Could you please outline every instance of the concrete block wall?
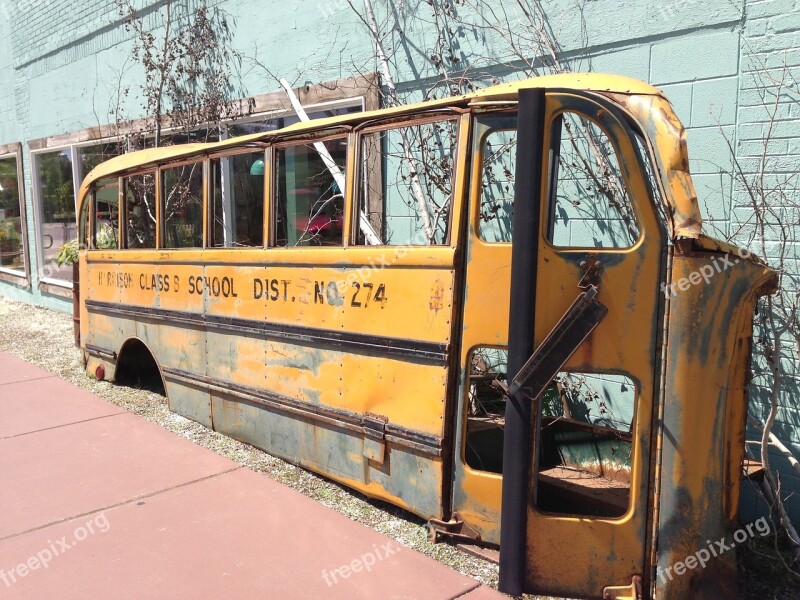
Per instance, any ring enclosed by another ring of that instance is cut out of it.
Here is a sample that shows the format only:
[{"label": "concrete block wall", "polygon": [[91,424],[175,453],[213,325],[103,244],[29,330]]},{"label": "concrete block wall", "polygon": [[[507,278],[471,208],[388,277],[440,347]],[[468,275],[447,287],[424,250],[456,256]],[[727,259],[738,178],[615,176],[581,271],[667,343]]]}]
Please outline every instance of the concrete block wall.
[{"label": "concrete block wall", "polygon": [[[737,233],[736,241],[748,244],[748,202],[732,176],[730,146],[747,175],[757,172],[769,120],[762,95],[764,77],[775,77],[786,64],[795,83],[779,97],[771,144],[767,149],[767,177],[779,181],[800,170],[800,100],[796,83],[800,76],[800,0],[597,0],[576,4],[574,0],[553,0],[545,4],[549,25],[560,46],[563,60],[580,69],[621,73],[645,80],[665,89],[688,130],[690,159],[707,232],[720,238]],[[0,0],[0,144],[23,141],[30,252],[35,251],[28,140],[66,133],[107,122],[107,109],[117,90],[114,77],[122,71],[124,82],[136,82],[142,74],[127,62],[132,40],[122,27],[113,0]],[[247,95],[276,91],[277,84],[255,60],[294,83],[321,82],[378,69],[369,35],[344,0],[317,1],[214,0],[232,30],[232,43],[245,57],[236,68],[238,85]],[[437,31],[425,0],[396,0],[392,2],[374,0],[379,20],[394,30],[385,40],[393,55],[399,88],[413,97],[428,87],[438,74],[429,59]],[[521,65],[500,36],[479,26],[481,21],[463,6],[457,9],[463,20],[453,32],[462,66],[487,79],[515,77]],[[781,399],[782,412],[777,431],[800,453],[800,369],[797,355],[786,360],[791,379]],[[35,258],[32,291],[28,293],[0,282],[0,293],[68,311],[67,301],[39,293]],[[524,34],[524,22],[507,1],[485,0],[482,10],[508,15],[511,26]],[[791,278],[800,273],[800,241],[792,237],[787,265]],[[138,0],[154,27],[165,0]],[[793,237],[800,228],[798,216],[785,209],[780,217],[790,224]],[[800,490],[800,479],[785,471],[784,491]],[[759,505],[747,495],[743,509],[752,517]],[[793,498],[789,506],[800,521],[800,501]],[[777,251],[777,239],[764,248],[768,258]],[[133,99],[128,106],[130,117],[141,116]],[[411,43],[399,44],[397,30],[403,30]],[[191,7],[194,0],[177,2]]]},{"label": "concrete block wall", "polygon": [[[736,154],[742,170],[750,181],[758,180],[763,171],[764,186],[770,190],[770,204],[776,212],[767,229],[766,243],[753,249],[774,264],[780,264],[780,250],[784,248],[785,288],[796,290],[800,280],[800,121],[800,2],[783,2],[779,0],[747,1],[747,16],[742,33],[736,131]],[[784,338],[785,370],[783,390],[779,398],[780,412],[774,431],[796,454],[800,451],[800,358],[796,339]],[[729,231],[743,244],[754,237],[753,208],[745,186],[734,180]],[[794,494],[786,503],[796,521],[800,513],[800,480],[782,456],[773,451],[770,460],[781,469],[781,480],[784,496]],[[742,515],[757,516],[764,506],[751,489],[743,495]],[[757,387],[770,382],[765,365],[758,364],[752,380]],[[755,391],[764,407],[769,401],[768,389],[760,388]],[[787,235],[783,244],[780,224]]]}]

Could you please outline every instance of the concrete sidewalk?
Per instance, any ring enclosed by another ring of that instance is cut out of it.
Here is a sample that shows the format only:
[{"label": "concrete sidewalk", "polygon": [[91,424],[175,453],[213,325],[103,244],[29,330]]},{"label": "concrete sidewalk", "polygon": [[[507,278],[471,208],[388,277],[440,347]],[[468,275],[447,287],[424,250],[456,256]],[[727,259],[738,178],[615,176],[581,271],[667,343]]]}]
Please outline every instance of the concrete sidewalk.
[{"label": "concrete sidewalk", "polygon": [[125,599],[162,598],[313,599],[318,598],[424,600],[462,598],[467,600],[500,599],[504,596],[274,481],[189,442],[25,362],[0,351],[0,598],[26,599]]}]

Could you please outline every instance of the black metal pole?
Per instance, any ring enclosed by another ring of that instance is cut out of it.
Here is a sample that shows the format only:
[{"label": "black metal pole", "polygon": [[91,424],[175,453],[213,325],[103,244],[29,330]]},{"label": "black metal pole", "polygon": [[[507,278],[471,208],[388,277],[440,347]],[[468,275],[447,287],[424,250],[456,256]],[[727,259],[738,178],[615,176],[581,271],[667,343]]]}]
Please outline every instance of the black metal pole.
[{"label": "black metal pole", "polygon": [[[545,106],[545,89],[520,89],[519,98],[517,152],[512,238],[512,255],[508,350],[508,381],[512,379],[522,367],[533,352],[534,322],[534,311],[536,292],[536,271],[539,235],[539,217],[541,202],[543,141]],[[527,506],[530,472],[532,434],[531,429],[532,408],[529,401],[509,397],[506,408],[504,441],[499,588],[502,593],[517,595],[522,594],[525,580],[527,528]]]}]

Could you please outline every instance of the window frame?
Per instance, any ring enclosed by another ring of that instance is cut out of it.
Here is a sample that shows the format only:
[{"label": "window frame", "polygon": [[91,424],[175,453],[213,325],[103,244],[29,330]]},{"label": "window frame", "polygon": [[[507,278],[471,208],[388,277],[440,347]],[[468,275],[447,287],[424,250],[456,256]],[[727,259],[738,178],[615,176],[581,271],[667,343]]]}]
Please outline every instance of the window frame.
[{"label": "window frame", "polygon": [[[541,240],[554,250],[620,252],[631,250],[640,244],[644,238],[644,226],[638,203],[632,192],[633,188],[620,159],[622,155],[619,147],[614,138],[602,124],[594,117],[574,108],[561,108],[552,115],[552,119],[547,123],[547,166],[546,201],[544,213],[546,220],[542,223],[541,234]],[[620,167],[620,180],[623,185],[631,207],[631,212],[638,231],[637,237],[627,245],[613,246],[587,246],[559,245],[553,242],[554,229],[557,218],[555,211],[559,180],[555,159],[561,156],[560,150],[562,138],[561,133],[564,127],[558,126],[558,139],[554,134],[556,130],[556,122],[568,113],[576,115],[590,122],[601,131],[613,148],[616,160]]]},{"label": "window frame", "polygon": [[[338,99],[318,102],[307,104],[303,102],[303,109],[308,114],[323,112],[327,110],[358,108],[353,114],[376,109],[380,107],[374,103],[377,99],[367,98],[368,89],[355,96],[348,96]],[[232,126],[253,124],[278,118],[297,116],[295,110],[284,108],[268,108],[264,107],[260,110],[255,111],[246,117],[238,119],[226,119],[221,123],[222,133],[219,140],[232,140],[247,134],[235,135],[230,135],[228,127]],[[283,105],[285,98],[284,91],[274,93],[279,97],[279,104]],[[256,97],[256,106],[260,100],[267,103],[268,99]]]},{"label": "window frame", "polygon": [[76,205],[76,229],[77,227],[77,219],[80,209],[77,205],[77,194],[80,187],[80,181],[76,182],[77,177],[76,170],[76,161],[80,158],[78,145],[74,144],[67,145],[49,146],[30,150],[31,166],[31,185],[33,194],[34,232],[36,236],[37,272],[39,288],[47,292],[72,297],[64,291],[71,290],[73,286],[72,280],[64,280],[52,277],[42,276],[45,267],[44,254],[44,241],[41,232],[43,212],[41,184],[38,171],[40,155],[58,153],[68,150],[71,163],[71,169],[73,192],[73,201]]},{"label": "window frame", "polygon": [[[477,208],[472,225],[477,239],[482,243],[494,246],[510,246],[513,241],[491,241],[481,235],[481,209],[484,197],[483,188],[483,182],[486,141],[494,132],[511,131],[518,132],[518,105],[506,106],[494,110],[477,112],[472,115],[473,136],[481,123],[481,119],[513,119],[517,122],[517,126],[513,128],[489,127],[481,135],[480,139],[476,140],[477,151],[473,161],[480,167],[476,173],[477,183]],[[516,154],[513,161],[516,167]]]},{"label": "window frame", "polygon": [[[268,222],[268,236],[265,240],[266,248],[271,250],[312,249],[340,250],[350,245],[349,240],[347,219],[352,211],[348,204],[353,195],[354,191],[349,165],[353,156],[352,139],[348,131],[340,125],[328,135],[325,129],[309,132],[305,137],[297,137],[276,141],[269,146],[268,153],[270,162],[264,165],[269,164],[269,173],[265,172],[265,186],[269,186],[267,200],[269,210],[265,212],[265,218]],[[277,246],[277,230],[278,188],[277,180],[279,176],[278,163],[278,152],[289,147],[313,145],[318,142],[323,143],[334,140],[343,140],[346,144],[346,151],[343,172],[345,179],[345,188],[342,192],[344,199],[344,221],[342,232],[341,243],[337,245],[323,246]]]},{"label": "window frame", "polygon": [[[156,221],[156,250],[163,250],[171,252],[186,251],[197,251],[207,248],[208,238],[207,239],[209,210],[208,200],[210,180],[209,176],[210,160],[208,156],[204,155],[182,160],[176,162],[168,162],[158,165],[157,169],[156,196],[156,204],[157,208]],[[201,226],[202,236],[201,246],[182,247],[178,248],[166,247],[166,224],[165,213],[166,209],[164,191],[164,180],[165,172],[194,164],[201,165],[202,222]],[[146,174],[145,171],[137,174]]]},{"label": "window frame", "polygon": [[[44,267],[42,241],[39,234],[40,222],[38,180],[34,163],[37,154],[68,149],[72,162],[73,193],[77,204],[82,181],[86,174],[81,172],[80,148],[121,141],[126,147],[131,134],[149,125],[146,119],[135,119],[122,124],[108,124],[29,140],[27,144],[31,178],[31,209],[27,211],[24,184],[20,185],[22,216],[25,223],[22,232],[25,253],[25,277],[21,272],[0,268],[0,280],[30,287],[35,273],[38,287],[44,292],[71,299],[72,281],[41,277]],[[296,90],[304,109],[310,113],[345,108],[356,108],[355,113],[380,109],[378,73],[363,75],[301,87]],[[228,126],[262,121],[295,114],[283,91],[272,91],[253,96],[246,100],[252,103],[252,112],[242,118],[229,118],[221,122],[220,141],[233,140],[237,137],[229,135]],[[264,214],[264,248],[268,247],[270,200],[268,190],[269,183],[265,179]],[[18,153],[18,169],[22,169],[22,143],[0,145],[0,155]],[[118,250],[126,250],[127,240],[121,236],[126,234],[122,211],[125,203],[121,184],[120,218],[122,222]],[[180,128],[169,127],[162,132],[167,135]],[[204,248],[210,238],[204,227]],[[82,206],[76,206],[76,221]],[[270,162],[265,158],[265,168],[270,169]],[[28,226],[32,226],[33,239],[29,235]],[[160,177],[156,176],[156,187],[160,185]],[[119,173],[119,177],[131,175]],[[345,228],[348,221],[345,214]]]},{"label": "window frame", "polygon": [[[204,249],[217,251],[266,249],[269,245],[271,204],[270,194],[272,186],[271,179],[273,173],[272,162],[272,147],[264,144],[259,147],[253,147],[241,146],[209,154],[206,158],[208,165],[205,175],[205,187],[206,205],[204,212],[205,226]],[[211,161],[247,154],[256,154],[261,153],[264,164],[264,180],[262,194],[263,213],[262,220],[262,244],[258,246],[212,246],[214,223],[212,217],[212,201],[213,195],[211,175]]]},{"label": "window frame", "polygon": [[[541,454],[542,450],[541,439],[541,432],[550,425],[542,425],[543,419],[552,418],[556,421],[564,422],[578,428],[593,428],[598,427],[616,435],[622,440],[630,443],[631,457],[629,466],[631,475],[628,485],[627,505],[625,511],[616,516],[604,515],[593,515],[572,511],[556,512],[543,508],[540,503],[541,499],[537,493],[535,500],[529,504],[536,511],[544,515],[557,518],[575,518],[590,521],[606,520],[616,522],[620,522],[626,519],[634,505],[633,482],[634,465],[636,458],[636,437],[638,433],[636,425],[640,412],[641,392],[641,384],[635,377],[621,368],[610,371],[579,371],[573,368],[563,368],[556,374],[603,376],[620,376],[626,378],[634,391],[633,396],[633,411],[631,417],[629,432],[608,427],[598,426],[578,420],[565,417],[545,417],[543,413],[545,407],[544,402],[540,401],[534,411],[534,422],[539,430],[536,435],[540,442],[534,444],[533,452],[536,458],[531,470],[531,481],[533,486],[538,486],[542,469]],[[545,389],[549,388],[555,381],[554,377]]]},{"label": "window frame", "polygon": [[[122,218],[122,208],[123,200],[122,196],[123,176],[119,175],[113,175],[93,182],[86,198],[85,204],[89,204],[90,217],[89,220],[89,228],[87,233],[88,241],[86,250],[90,251],[113,252],[121,249],[122,241],[122,232],[125,223]],[[99,182],[116,180],[117,194],[117,212],[118,216],[117,239],[117,248],[97,248],[96,244],[97,224],[97,202],[96,193],[101,186],[98,186]],[[80,220],[78,221],[78,233],[80,241]],[[80,218],[80,209],[77,217]]]},{"label": "window frame", "polygon": [[[120,235],[118,245],[118,250],[126,252],[131,251],[145,252],[150,251],[155,251],[159,249],[162,224],[161,205],[160,174],[160,168],[153,167],[149,167],[145,169],[127,172],[119,175],[120,180],[120,220],[121,224],[120,229]],[[155,243],[153,248],[128,248],[128,217],[127,192],[125,180],[132,177],[148,175],[147,174],[153,175],[155,180],[155,192],[156,200],[155,204],[156,212]]]},{"label": "window frame", "polygon": [[[350,210],[351,225],[349,232],[349,245],[353,247],[371,247],[371,244],[358,244],[361,191],[361,179],[363,174],[362,147],[363,136],[401,128],[447,121],[454,123],[456,137],[453,144],[451,190],[449,200],[450,208],[447,221],[447,238],[443,243],[420,245],[382,243],[376,247],[393,248],[409,247],[414,248],[439,248],[452,247],[455,239],[453,228],[455,224],[454,215],[458,169],[462,127],[461,118],[463,113],[460,111],[443,109],[417,115],[405,115],[364,122],[355,129],[354,172],[351,183],[352,189],[352,206]],[[381,176],[380,170],[374,170],[369,176],[373,187],[378,182]],[[382,181],[378,187],[382,188]]]},{"label": "window frame", "polygon": [[0,280],[24,287],[29,287],[31,275],[30,250],[28,239],[28,223],[25,188],[22,145],[19,141],[11,144],[0,145],[0,160],[5,160],[13,157],[16,162],[16,169],[18,196],[20,211],[21,242],[23,251],[23,270],[0,266]]},{"label": "window frame", "polygon": [[[36,271],[39,289],[47,293],[71,299],[73,284],[72,279],[66,280],[42,276],[45,267],[43,238],[41,231],[43,212],[40,181],[38,176],[39,156],[46,154],[68,151],[71,163],[71,175],[76,215],[76,235],[80,236],[80,225],[79,221],[82,205],[78,205],[80,191],[83,180],[87,174],[83,172],[81,153],[84,148],[101,145],[115,143],[125,140],[127,136],[105,136],[93,139],[86,139],[87,130],[52,137],[28,141],[30,162],[33,220],[36,256]],[[27,257],[29,278],[33,265]],[[30,244],[26,243],[26,249],[30,250]],[[91,198],[87,196],[87,202],[91,202]]]}]

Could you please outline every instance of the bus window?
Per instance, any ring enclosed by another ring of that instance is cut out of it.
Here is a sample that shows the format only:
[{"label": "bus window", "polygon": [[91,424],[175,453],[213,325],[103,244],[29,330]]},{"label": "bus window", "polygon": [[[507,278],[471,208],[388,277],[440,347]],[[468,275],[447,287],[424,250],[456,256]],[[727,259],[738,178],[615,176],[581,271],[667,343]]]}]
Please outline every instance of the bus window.
[{"label": "bus window", "polygon": [[264,184],[264,152],[260,151],[215,158],[210,161],[213,199],[211,206],[211,239],[208,246],[234,248],[263,246]]},{"label": "bus window", "polygon": [[274,246],[278,247],[297,246],[343,246],[344,205],[344,173],[346,169],[347,142],[345,137],[322,142],[337,168],[329,168],[313,143],[304,143],[276,149],[276,173],[274,225],[275,229]]},{"label": "bus window", "polygon": [[[361,165],[359,207],[385,245],[439,245],[448,244],[454,160],[458,124],[451,119],[436,122],[425,122],[366,133],[361,138]],[[358,244],[367,244],[363,232],[359,231]]]},{"label": "bus window", "polygon": [[94,209],[95,226],[94,249],[116,249],[118,245],[119,207],[119,184],[117,178],[100,181],[96,187]]},{"label": "bus window", "polygon": [[615,374],[560,372],[544,392],[541,401],[541,436],[536,487],[537,506],[545,512],[603,517],[620,517],[627,511],[630,497],[632,438],[632,431],[637,390],[632,380],[627,376]]},{"label": "bus window", "polygon": [[479,237],[486,242],[511,242],[516,159],[517,132],[515,115],[507,115],[487,118],[487,124],[497,129],[490,130],[485,136],[481,148],[482,155],[481,160],[482,168],[480,214],[477,228]]},{"label": "bus window", "polygon": [[202,248],[203,244],[203,164],[198,162],[162,170],[162,190],[165,240],[162,246],[169,249],[192,248]]},{"label": "bus window", "polygon": [[553,124],[553,147],[558,152],[554,157],[554,179],[557,183],[551,190],[549,230],[550,241],[557,247],[623,248],[632,246],[639,237],[639,229],[614,147],[605,132],[595,123],[586,117],[568,112],[559,116]]},{"label": "bus window", "polygon": [[126,221],[126,248],[133,249],[152,249],[156,247],[156,213],[155,190],[155,173],[145,173],[124,178]]},{"label": "bus window", "polygon": [[83,249],[89,248],[89,228],[91,216],[90,215],[90,211],[92,207],[93,201],[87,198],[84,202],[80,212],[79,221],[79,234],[78,232],[79,247]]},{"label": "bus window", "polygon": [[469,396],[464,460],[468,466],[474,469],[494,473],[502,473],[503,438],[505,417],[505,390],[507,386],[507,367],[508,351],[504,348],[478,347],[471,353],[468,392]]}]

